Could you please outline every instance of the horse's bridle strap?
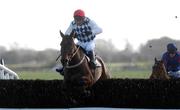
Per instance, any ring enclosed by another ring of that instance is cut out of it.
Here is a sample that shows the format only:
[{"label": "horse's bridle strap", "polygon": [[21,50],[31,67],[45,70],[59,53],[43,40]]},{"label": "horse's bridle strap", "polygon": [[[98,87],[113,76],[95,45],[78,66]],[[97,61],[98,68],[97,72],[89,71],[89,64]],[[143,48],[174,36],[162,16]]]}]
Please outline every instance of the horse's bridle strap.
[{"label": "horse's bridle strap", "polygon": [[85,58],[85,55],[84,55],[80,62],[74,65],[73,65],[68,66],[67,64],[66,68],[69,69],[74,68],[78,66],[82,63]]},{"label": "horse's bridle strap", "polygon": [[71,59],[75,56],[78,51],[80,47],[79,45],[78,47],[71,57],[70,59]]}]

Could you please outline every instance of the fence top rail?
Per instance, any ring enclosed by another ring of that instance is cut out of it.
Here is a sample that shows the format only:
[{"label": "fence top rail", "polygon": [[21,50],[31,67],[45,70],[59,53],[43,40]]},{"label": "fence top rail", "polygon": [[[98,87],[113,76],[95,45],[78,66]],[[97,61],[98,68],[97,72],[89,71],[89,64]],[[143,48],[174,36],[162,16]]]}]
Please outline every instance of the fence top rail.
[{"label": "fence top rail", "polygon": [[13,75],[13,77],[14,75],[16,79],[19,79],[18,75],[16,74],[18,73],[16,73],[10,69],[5,66],[1,64],[0,65],[0,69],[3,70],[9,74]]}]

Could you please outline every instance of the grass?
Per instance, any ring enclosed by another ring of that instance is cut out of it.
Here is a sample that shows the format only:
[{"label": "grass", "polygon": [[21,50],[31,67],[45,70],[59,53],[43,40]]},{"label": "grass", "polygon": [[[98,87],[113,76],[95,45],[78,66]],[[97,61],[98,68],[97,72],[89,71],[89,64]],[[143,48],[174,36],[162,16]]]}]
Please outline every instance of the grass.
[{"label": "grass", "polygon": [[[58,79],[62,80],[63,79],[63,75],[62,77],[59,73],[52,71],[48,70],[45,70],[41,71],[25,71],[17,72],[20,78],[20,79],[27,80],[37,80],[35,79],[44,80],[53,80]],[[111,71],[112,78],[135,78],[146,79],[150,76],[150,72],[145,70],[143,71],[137,71],[123,70],[125,71],[114,72],[112,73]]]},{"label": "grass", "polygon": [[108,63],[107,66],[109,70],[112,74],[112,78],[135,78],[148,79],[150,75],[152,70],[151,69],[152,64],[148,62],[137,62],[135,63]]},{"label": "grass", "polygon": [[[141,62],[137,63],[110,63],[106,64],[106,65],[112,76],[112,78],[138,78],[145,79],[149,78],[151,71],[149,67],[151,67],[152,64]],[[18,75],[19,75],[20,79],[27,80],[33,80],[37,79],[44,80],[51,80],[58,79],[62,80],[64,78],[60,74],[50,69],[41,69],[43,70],[38,69],[40,70],[22,71],[17,71]]]},{"label": "grass", "polygon": [[150,75],[150,72],[148,70],[138,71],[134,71],[124,70],[126,71],[122,71],[115,73],[112,74],[112,78],[137,78],[144,79],[148,79]]},{"label": "grass", "polygon": [[59,73],[52,71],[48,70],[44,70],[42,71],[25,71],[17,72],[19,77],[21,78],[19,79],[28,80],[35,80],[39,79],[40,80],[52,80],[59,79],[63,79],[63,78]]}]

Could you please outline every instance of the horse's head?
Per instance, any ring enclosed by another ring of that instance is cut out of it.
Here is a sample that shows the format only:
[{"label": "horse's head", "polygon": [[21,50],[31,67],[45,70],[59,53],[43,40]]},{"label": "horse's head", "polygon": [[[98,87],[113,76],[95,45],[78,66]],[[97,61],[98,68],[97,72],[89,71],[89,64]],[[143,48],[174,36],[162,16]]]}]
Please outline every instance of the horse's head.
[{"label": "horse's head", "polygon": [[168,77],[165,67],[165,66],[162,60],[157,60],[155,57],[155,60],[154,58],[155,62],[152,68],[152,73],[150,77],[152,79],[169,79],[169,75]]},{"label": "horse's head", "polygon": [[61,61],[64,66],[66,66],[73,56],[73,55],[76,50],[76,44],[74,42],[74,36],[75,36],[74,32],[70,32],[72,33],[69,35],[64,35],[60,30],[60,34],[62,38],[62,40],[60,44],[61,48]]},{"label": "horse's head", "polygon": [[157,58],[154,59],[155,62],[153,66],[153,70],[159,73],[160,72],[164,71],[165,72],[166,72],[164,64],[162,60],[157,60]]}]

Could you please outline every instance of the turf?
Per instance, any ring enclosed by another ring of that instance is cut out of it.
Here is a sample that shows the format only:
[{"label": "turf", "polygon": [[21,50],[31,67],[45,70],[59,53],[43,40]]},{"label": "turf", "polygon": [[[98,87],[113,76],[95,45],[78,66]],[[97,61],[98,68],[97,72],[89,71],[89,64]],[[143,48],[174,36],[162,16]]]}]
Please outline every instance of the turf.
[{"label": "turf", "polygon": [[59,79],[63,79],[63,77],[58,73],[53,71],[45,70],[39,71],[41,70],[37,71],[23,71],[17,72],[19,77],[21,78],[19,79],[28,80],[38,80],[36,79],[45,80],[52,80]]},{"label": "turf", "polygon": [[[47,70],[41,70],[37,71],[21,71],[17,72],[19,77],[21,78],[19,79],[36,80],[34,79],[48,80],[59,79],[63,79],[63,75],[62,77],[59,73],[53,71]],[[111,73],[112,78],[133,78],[148,79],[150,75],[151,72],[147,70],[141,71],[136,71],[124,70],[126,71],[112,72]]]}]

